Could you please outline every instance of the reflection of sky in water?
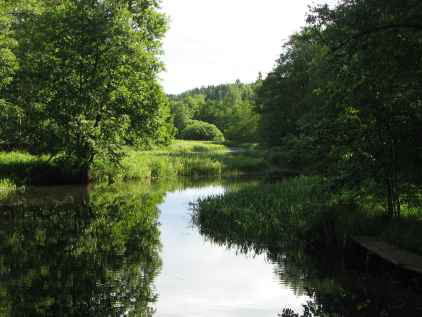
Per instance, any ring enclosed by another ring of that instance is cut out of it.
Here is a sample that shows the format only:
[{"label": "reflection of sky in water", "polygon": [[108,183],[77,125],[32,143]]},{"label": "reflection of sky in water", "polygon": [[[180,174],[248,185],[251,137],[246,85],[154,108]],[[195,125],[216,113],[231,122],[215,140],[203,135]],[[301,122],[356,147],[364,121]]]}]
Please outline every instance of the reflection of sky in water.
[{"label": "reflection of sky in water", "polygon": [[295,296],[292,290],[281,284],[274,272],[274,265],[266,262],[263,255],[254,257],[243,255],[236,255],[235,251],[214,245],[204,240],[190,224],[190,216],[189,203],[200,197],[221,193],[225,190],[221,187],[212,186],[199,189],[189,189],[167,194],[165,200],[159,207],[161,211],[161,239],[163,246],[162,256],[163,264],[162,271],[156,282],[156,287],[159,294],[159,299],[156,306],[157,310],[155,316],[162,317],[178,316],[189,317],[216,316],[220,317],[231,316],[242,316],[277,317],[283,308],[288,307],[298,311],[308,298]]}]

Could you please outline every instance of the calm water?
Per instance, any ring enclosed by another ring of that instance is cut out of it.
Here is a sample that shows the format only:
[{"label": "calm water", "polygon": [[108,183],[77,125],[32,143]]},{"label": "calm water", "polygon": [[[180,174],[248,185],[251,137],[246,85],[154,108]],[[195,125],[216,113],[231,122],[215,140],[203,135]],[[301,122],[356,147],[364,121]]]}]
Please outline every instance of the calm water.
[{"label": "calm water", "polygon": [[162,253],[163,267],[156,284],[159,295],[156,316],[162,317],[173,316],[249,316],[276,317],[282,306],[287,306],[300,310],[302,305],[308,298],[304,296],[296,295],[294,291],[282,281],[276,273],[276,266],[267,260],[264,255],[255,256],[242,254],[237,254],[235,250],[229,250],[223,246],[219,246],[207,241],[192,227],[189,207],[189,203],[195,201],[200,197],[217,194],[225,192],[223,186],[208,186],[200,188],[189,188],[179,191],[167,193],[164,202],[159,205],[161,212],[160,222],[161,236],[163,247]]},{"label": "calm water", "polygon": [[123,315],[142,316],[267,316],[276,317],[284,306],[292,307],[300,311],[307,298],[298,289],[294,290],[281,280],[277,272],[278,266],[267,260],[265,255],[245,254],[213,244],[200,235],[191,222],[190,204],[199,198],[225,192],[225,188],[243,185],[226,181],[224,185],[218,182],[198,184],[157,184],[149,186],[134,184],[116,188],[104,186],[89,189],[77,187],[31,188],[15,197],[3,202],[1,207],[0,244],[0,316],[119,316]]},{"label": "calm water", "polygon": [[193,182],[179,181],[151,184],[136,183],[113,186],[41,188],[32,188],[0,203],[0,316],[157,316],[162,317],[181,316],[191,317],[226,316],[297,317],[305,312],[305,316],[422,316],[422,296],[401,285],[393,274],[369,274],[345,267],[344,261],[336,261],[337,255],[306,255],[300,250],[277,250],[267,249],[248,251],[247,247],[229,242],[225,236],[201,236],[192,224],[190,204],[199,198],[222,193],[247,184],[239,181],[209,181]]}]

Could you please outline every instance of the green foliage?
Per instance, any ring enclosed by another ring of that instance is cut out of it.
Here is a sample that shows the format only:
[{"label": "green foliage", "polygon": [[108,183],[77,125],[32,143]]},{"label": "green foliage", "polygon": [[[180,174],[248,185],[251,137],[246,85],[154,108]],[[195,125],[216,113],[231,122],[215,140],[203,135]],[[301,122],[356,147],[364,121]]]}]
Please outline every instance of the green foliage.
[{"label": "green foliage", "polygon": [[[248,187],[222,195],[201,199],[193,206],[193,222],[198,226],[201,233],[211,237],[215,234],[219,237],[223,231],[227,240],[234,242],[241,242],[240,245],[259,248],[263,245],[284,246],[300,242],[305,243],[313,241],[304,241],[304,238],[311,233],[309,220],[320,210],[320,206],[327,198],[321,185],[321,179],[317,178],[302,177],[293,179],[274,185],[262,185]],[[317,237],[308,237],[312,240]]]},{"label": "green foliage", "polygon": [[[90,172],[91,179],[96,182],[119,182],[131,180],[155,180],[165,178],[174,178],[178,176],[191,176],[195,177],[204,176],[230,176],[255,173],[262,174],[269,168],[259,152],[233,152],[226,146],[212,142],[179,140],[167,146],[157,147],[153,150],[141,151],[131,147],[125,147],[125,156],[120,165],[116,166],[108,160],[96,158]],[[64,162],[49,160],[47,156],[36,156],[21,152],[0,152],[0,178],[8,178],[18,185],[37,184],[47,185],[77,183],[84,175],[78,170],[73,169]]]},{"label": "green foliage", "polygon": [[[18,67],[18,63],[14,54],[13,50],[16,46],[16,42],[13,35],[13,32],[11,28],[11,23],[12,23],[10,15],[8,13],[12,5],[6,0],[0,0],[0,93],[13,79],[14,74]],[[0,106],[3,101],[2,99],[3,95],[1,92],[0,97]]]},{"label": "green foliage", "polygon": [[0,207],[0,212],[5,221],[0,223],[0,248],[7,251],[0,255],[1,278],[0,302],[4,315],[11,316],[29,315],[34,316],[81,315],[103,316],[107,315],[152,316],[153,304],[157,298],[153,283],[160,270],[161,262],[159,255],[160,246],[157,202],[155,197],[130,193],[104,191],[100,193],[91,193],[88,199],[80,203],[55,205],[27,206],[20,204]]},{"label": "green foliage", "polygon": [[333,8],[323,5],[312,9],[306,26],[300,33],[292,35],[274,69],[257,89],[257,110],[261,115],[259,130],[266,145],[278,148],[280,167],[301,171],[307,174],[320,174],[336,180],[337,186],[359,190],[366,187],[369,181],[374,181],[377,185],[372,187],[373,193],[386,200],[386,212],[391,216],[399,216],[402,205],[409,203],[408,198],[420,184],[421,154],[422,99],[419,93],[422,87],[420,72],[421,36],[422,28],[415,22],[422,17],[422,8],[414,1],[401,2],[393,1],[384,2],[376,0],[360,1],[342,0]]},{"label": "green foliage", "polygon": [[335,9],[331,10],[324,6],[315,8],[309,20],[315,31],[320,33],[321,38],[329,47],[331,51],[329,58],[335,81],[322,86],[330,105],[327,109],[333,119],[331,123],[326,125],[329,130],[337,130],[336,134],[327,139],[336,146],[333,152],[341,161],[343,167],[351,174],[357,174],[361,180],[369,177],[379,181],[384,190],[382,194],[386,199],[388,214],[398,216],[405,197],[407,184],[420,184],[419,168],[422,162],[419,149],[421,145],[420,139],[422,118],[421,97],[419,92],[422,87],[419,70],[421,61],[418,57],[422,52],[421,36],[422,27],[413,24],[422,17],[422,10],[417,1],[398,2],[394,1],[384,2],[371,0],[363,2],[342,1]]},{"label": "green foliage", "polygon": [[5,199],[14,192],[16,191],[17,187],[15,183],[13,183],[10,179],[4,178],[0,178],[0,200],[4,200]]},{"label": "green foliage", "polygon": [[[166,29],[165,15],[159,12],[159,2],[146,0],[125,1],[109,0],[105,1],[68,0],[58,3],[40,1],[11,6],[7,14],[13,10],[15,18],[11,23],[11,29],[18,45],[13,50],[20,67],[3,95],[9,103],[7,111],[0,111],[7,126],[0,131],[1,141],[13,144],[18,141],[30,144],[35,152],[65,155],[69,164],[88,169],[96,156],[118,162],[123,154],[122,144],[143,145],[156,141],[167,144],[173,133],[167,101],[157,80],[157,74],[163,69],[159,59],[161,40]],[[19,132],[14,136],[13,131]]]},{"label": "green foliage", "polygon": [[111,165],[103,161],[97,161],[93,170],[93,177],[97,180],[118,182],[122,180],[141,179],[150,179],[155,180],[164,178],[187,177],[198,177],[211,176],[215,177],[230,176],[234,176],[244,174],[263,174],[268,168],[263,159],[251,153],[231,153],[227,147],[221,145],[208,142],[190,141],[182,141],[180,140],[169,146],[149,151],[138,151],[131,149],[127,149],[127,156],[122,160],[122,169],[117,169]]},{"label": "green foliage", "polygon": [[204,141],[182,140],[175,140],[167,146],[163,147],[158,147],[152,150],[153,153],[184,153],[201,152],[205,153],[206,152],[210,152],[214,153],[219,152],[228,152],[230,148],[220,143],[216,142]]},{"label": "green foliage", "polygon": [[360,205],[355,202],[354,192],[329,192],[333,189],[325,180],[318,177],[296,177],[271,185],[258,185],[247,187],[220,195],[199,200],[193,207],[193,221],[199,228],[201,233],[220,242],[222,238],[228,244],[234,243],[247,248],[259,249],[263,246],[268,247],[286,249],[299,246],[309,250],[319,250],[329,248],[343,248],[350,237],[355,236],[371,236],[378,237],[394,245],[422,254],[421,244],[422,208],[405,208],[409,211],[404,214],[400,220],[392,221],[386,217],[379,203],[370,196],[362,194]]},{"label": "green foliage", "polygon": [[181,138],[189,140],[196,140],[215,141],[220,142],[224,141],[224,136],[222,132],[214,125],[206,122],[195,120],[191,120],[187,125],[181,132]]},{"label": "green foliage", "polygon": [[188,91],[176,96],[170,96],[172,107],[172,112],[175,124],[180,133],[188,124],[190,120],[198,120],[207,122],[215,125],[222,131],[226,138],[236,142],[252,142],[257,141],[258,114],[254,111],[255,99],[255,91],[257,84],[243,84],[239,81],[235,82],[237,83],[199,88]]},{"label": "green foliage", "polygon": [[29,183],[28,180],[30,173],[30,171],[33,167],[42,165],[47,161],[47,157],[37,157],[33,155],[27,153],[19,152],[0,152],[0,178],[7,178],[11,180],[15,183],[20,185]]}]

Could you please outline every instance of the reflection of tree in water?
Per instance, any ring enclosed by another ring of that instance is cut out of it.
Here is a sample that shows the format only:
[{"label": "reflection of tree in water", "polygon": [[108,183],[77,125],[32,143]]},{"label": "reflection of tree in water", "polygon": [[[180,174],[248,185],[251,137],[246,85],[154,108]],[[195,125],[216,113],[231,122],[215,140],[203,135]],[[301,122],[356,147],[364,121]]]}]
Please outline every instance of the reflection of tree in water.
[{"label": "reflection of tree in water", "polygon": [[[232,221],[224,218],[224,213],[220,212],[218,217],[199,217],[194,210],[193,222],[205,238],[213,243],[235,249],[240,253],[265,254],[270,261],[277,264],[275,271],[280,277],[280,281],[291,288],[298,295],[307,295],[312,299],[304,307],[304,312],[298,313],[286,307],[279,316],[283,317],[352,317],[381,316],[385,317],[396,316],[422,316],[422,295],[401,285],[392,272],[381,269],[378,275],[367,274],[358,270],[353,270],[346,267],[341,253],[319,254],[309,254],[299,245],[291,245],[281,242],[277,238],[275,245],[270,245],[267,235],[260,241],[259,236],[259,227],[249,235],[240,224],[233,225]],[[252,224],[249,228],[255,228]],[[201,218],[206,220],[201,222]]]},{"label": "reflection of tree in water", "polygon": [[379,266],[377,272],[368,273],[359,269],[348,267],[343,261],[341,254],[321,254],[309,255],[296,257],[284,266],[288,267],[295,266],[295,271],[301,271],[303,278],[303,286],[308,296],[313,299],[304,306],[304,314],[295,313],[287,308],[283,310],[282,317],[288,317],[335,316],[409,316],[422,316],[422,294],[403,282],[404,276],[392,268]]},{"label": "reflection of tree in water", "polygon": [[155,198],[144,194],[136,197],[129,194],[114,194],[105,195],[92,195],[87,203],[78,206],[72,205],[64,205],[53,207],[0,207],[0,316],[120,316],[124,314],[131,316],[150,316],[153,312],[152,305],[156,299],[152,284],[160,269],[158,215]]}]

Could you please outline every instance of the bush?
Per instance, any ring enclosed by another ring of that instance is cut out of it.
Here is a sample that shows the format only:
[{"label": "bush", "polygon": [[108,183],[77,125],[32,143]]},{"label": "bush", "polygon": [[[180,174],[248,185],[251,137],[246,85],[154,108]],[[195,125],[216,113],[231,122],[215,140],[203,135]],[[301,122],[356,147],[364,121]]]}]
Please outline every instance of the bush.
[{"label": "bush", "polygon": [[195,120],[191,120],[187,126],[181,131],[181,135],[182,139],[195,140],[218,141],[224,141],[224,136],[222,132],[214,125],[206,122]]}]

